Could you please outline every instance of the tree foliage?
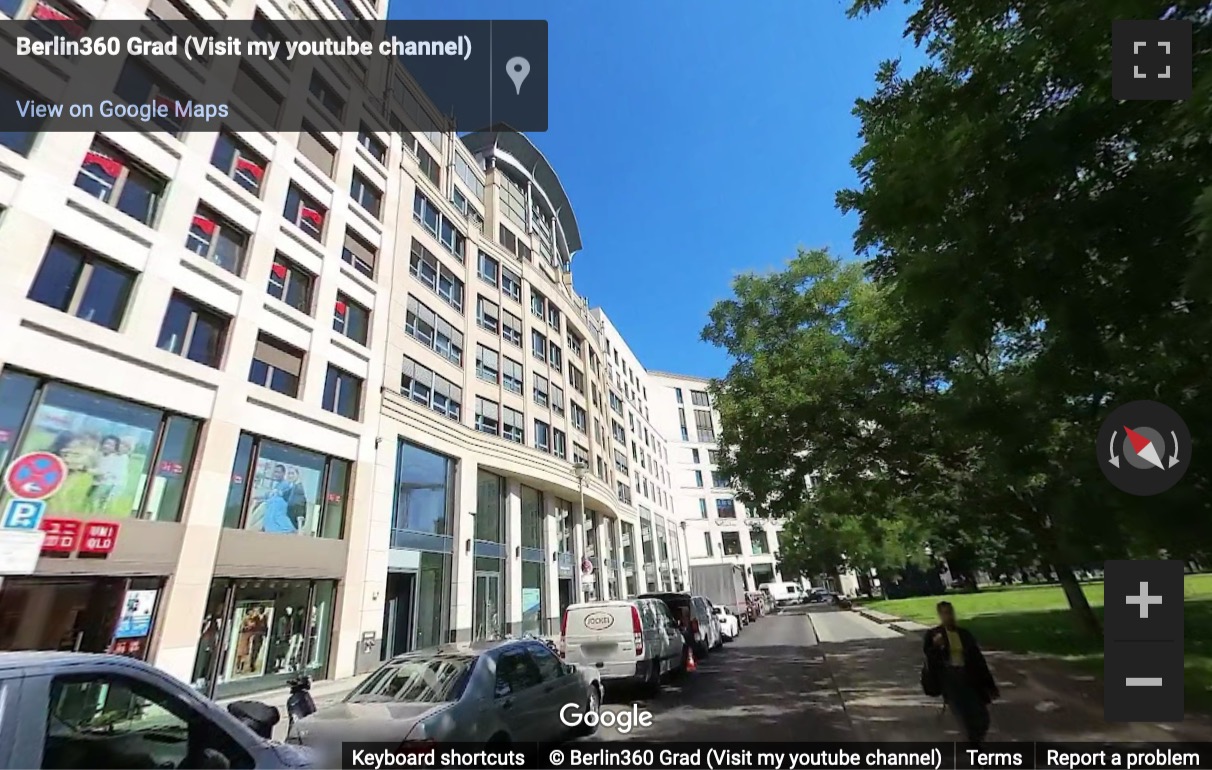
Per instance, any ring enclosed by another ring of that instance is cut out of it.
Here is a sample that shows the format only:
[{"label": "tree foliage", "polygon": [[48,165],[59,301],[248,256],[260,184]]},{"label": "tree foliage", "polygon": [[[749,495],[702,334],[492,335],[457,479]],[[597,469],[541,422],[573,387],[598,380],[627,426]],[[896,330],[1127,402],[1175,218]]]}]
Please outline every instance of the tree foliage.
[{"label": "tree foliage", "polygon": [[[761,510],[794,517],[798,558],[808,565],[838,560],[855,567],[889,567],[917,552],[954,553],[980,565],[1044,563],[1055,568],[1081,621],[1094,624],[1069,567],[1107,558],[1164,553],[1198,559],[1212,547],[1208,465],[1193,464],[1182,483],[1160,500],[1131,498],[1111,487],[1101,475],[1093,442],[1102,420],[1116,405],[1145,397],[1167,403],[1185,417],[1195,441],[1194,457],[1212,425],[1208,380],[1212,355],[1212,11],[1208,3],[1131,0],[926,0],[911,18],[907,32],[931,54],[928,66],[906,75],[894,61],[880,67],[873,96],[857,103],[863,146],[854,159],[860,186],[837,195],[840,208],[858,215],[856,246],[866,264],[845,264],[822,252],[801,252],[781,273],[737,278],[733,298],[715,306],[703,337],[727,350],[736,362],[718,388],[723,424],[724,466]],[[1195,98],[1182,102],[1117,102],[1111,98],[1110,33],[1113,18],[1189,18],[1195,25]],[[854,14],[877,11],[886,0],[858,0]],[[816,489],[803,484],[810,470],[825,477]]]}]

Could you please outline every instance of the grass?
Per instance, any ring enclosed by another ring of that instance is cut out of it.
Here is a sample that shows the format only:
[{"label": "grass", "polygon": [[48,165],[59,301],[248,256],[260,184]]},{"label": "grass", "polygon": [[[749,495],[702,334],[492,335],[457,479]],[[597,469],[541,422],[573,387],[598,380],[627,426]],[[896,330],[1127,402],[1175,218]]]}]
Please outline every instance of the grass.
[{"label": "grass", "polygon": [[[1087,671],[1102,673],[1102,639],[1090,637],[1078,631],[1061,588],[1054,585],[1031,586],[991,587],[972,594],[960,593],[948,595],[962,623],[973,631],[984,647],[1022,653],[1042,654],[1069,660]],[[1212,574],[1188,575],[1185,584],[1185,674],[1186,706],[1188,710],[1212,714]],[[916,597],[904,599],[873,601],[864,606],[929,625],[937,622],[934,607],[940,597]],[[1090,582],[1083,585],[1086,596],[1101,621],[1104,597],[1102,582]]]}]

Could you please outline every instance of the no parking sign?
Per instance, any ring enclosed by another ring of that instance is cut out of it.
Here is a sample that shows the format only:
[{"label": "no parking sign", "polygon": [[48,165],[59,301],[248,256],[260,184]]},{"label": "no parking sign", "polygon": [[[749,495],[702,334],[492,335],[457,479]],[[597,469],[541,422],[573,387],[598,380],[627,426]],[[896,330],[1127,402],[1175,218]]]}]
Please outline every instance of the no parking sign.
[{"label": "no parking sign", "polygon": [[49,452],[40,451],[28,453],[19,457],[10,464],[4,474],[4,485],[14,498],[33,501],[44,500],[52,496],[61,488],[67,477],[67,469],[62,459]]}]

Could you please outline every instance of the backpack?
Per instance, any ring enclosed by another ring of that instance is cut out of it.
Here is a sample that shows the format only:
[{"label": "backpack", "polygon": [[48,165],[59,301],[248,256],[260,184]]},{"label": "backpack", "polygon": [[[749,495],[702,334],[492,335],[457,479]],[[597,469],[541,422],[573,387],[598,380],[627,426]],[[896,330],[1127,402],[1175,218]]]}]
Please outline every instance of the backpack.
[{"label": "backpack", "polygon": [[920,674],[920,682],[923,693],[929,697],[940,697],[942,694],[942,688],[940,680],[934,668],[930,666],[929,661],[923,661]]}]

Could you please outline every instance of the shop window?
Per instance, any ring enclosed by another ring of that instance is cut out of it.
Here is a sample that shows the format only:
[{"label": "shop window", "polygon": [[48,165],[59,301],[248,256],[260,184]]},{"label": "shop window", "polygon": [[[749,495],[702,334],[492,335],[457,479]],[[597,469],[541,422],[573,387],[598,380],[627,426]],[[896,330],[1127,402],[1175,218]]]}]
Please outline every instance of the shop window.
[{"label": "shop window", "polygon": [[6,370],[0,377],[0,438],[0,453],[17,455],[44,450],[60,456],[69,470],[66,482],[47,502],[46,515],[77,517],[133,517],[164,521],[179,520],[197,445],[198,421],[142,405],[55,382],[38,382],[29,376]]},{"label": "shop window", "polygon": [[134,272],[64,240],[54,239],[50,244],[29,291],[27,298],[112,330],[117,330],[122,322],[135,278]]},{"label": "shop window", "polygon": [[232,133],[224,131],[219,133],[211,158],[212,165],[249,192],[259,197],[263,178],[267,168],[267,162]]},{"label": "shop window", "polygon": [[243,433],[240,438],[232,471],[224,520],[224,527],[275,533],[298,534],[336,539],[342,538],[350,471],[348,461]]},{"label": "shop window", "polygon": [[75,186],[145,225],[153,227],[167,182],[157,174],[138,165],[122,152],[105,142],[95,141],[86,153],[75,182]]},{"label": "shop window", "polygon": [[196,656],[194,686],[214,698],[232,698],[251,692],[282,686],[298,672],[306,672],[317,680],[326,677],[333,629],[333,609],[336,596],[336,581],[327,580],[255,578],[238,580],[220,579],[213,581]]}]

